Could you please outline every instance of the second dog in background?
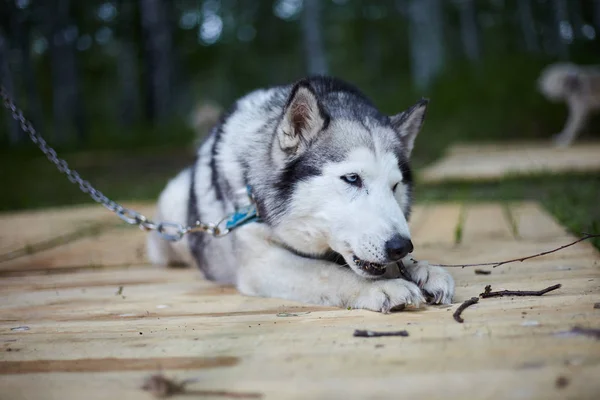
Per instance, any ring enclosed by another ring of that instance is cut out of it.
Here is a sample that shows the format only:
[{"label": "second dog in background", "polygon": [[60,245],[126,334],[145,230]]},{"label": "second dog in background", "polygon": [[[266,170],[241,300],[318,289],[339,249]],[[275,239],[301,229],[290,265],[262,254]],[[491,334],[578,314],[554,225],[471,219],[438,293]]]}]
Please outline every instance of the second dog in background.
[{"label": "second dog in background", "polygon": [[538,81],[539,90],[548,99],[554,101],[562,101],[567,103],[569,110],[568,118],[562,131],[553,138],[555,145],[565,147],[570,146],[584,128],[588,119],[592,112],[600,110],[600,66],[580,66],[570,63],[555,63],[543,70]]}]

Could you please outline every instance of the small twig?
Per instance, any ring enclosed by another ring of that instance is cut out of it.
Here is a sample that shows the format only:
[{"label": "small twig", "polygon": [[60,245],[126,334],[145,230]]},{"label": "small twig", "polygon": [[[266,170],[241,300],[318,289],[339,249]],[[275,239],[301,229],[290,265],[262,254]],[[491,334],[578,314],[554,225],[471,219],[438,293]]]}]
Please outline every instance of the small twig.
[{"label": "small twig", "polygon": [[485,291],[478,296],[485,298],[507,296],[541,296],[551,291],[558,289],[563,285],[557,284],[538,291],[519,291],[505,290],[494,292],[491,291],[490,285],[486,286]]},{"label": "small twig", "polygon": [[476,269],[475,268],[474,273],[477,275],[490,275],[491,273],[492,272],[488,270]]},{"label": "small twig", "polygon": [[398,331],[384,332],[379,332],[367,330],[355,330],[353,336],[356,337],[369,337],[367,338],[374,337],[395,336],[408,337],[409,333],[405,330]]},{"label": "small twig", "polygon": [[583,237],[573,242],[548,251],[543,252],[528,256],[525,257],[495,262],[478,263],[468,264],[431,264],[431,265],[448,268],[459,268],[485,266],[491,266],[494,268],[503,265],[516,262],[522,262],[530,259],[539,257],[556,252],[586,240],[596,238],[600,238],[600,234],[589,234],[585,233]]},{"label": "small twig", "polygon": [[456,310],[453,315],[453,318],[458,322],[463,324],[464,320],[461,316],[461,314],[464,310],[470,306],[475,304],[478,303],[479,299],[478,297],[472,297],[471,299],[467,300],[459,306]]}]

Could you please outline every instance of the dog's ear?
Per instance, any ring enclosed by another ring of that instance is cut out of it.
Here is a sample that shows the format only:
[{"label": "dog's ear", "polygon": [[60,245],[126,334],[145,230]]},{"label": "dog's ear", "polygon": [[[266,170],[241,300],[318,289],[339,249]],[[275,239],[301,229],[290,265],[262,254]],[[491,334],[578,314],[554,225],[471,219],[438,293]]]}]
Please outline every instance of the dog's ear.
[{"label": "dog's ear", "polygon": [[420,101],[405,111],[390,117],[390,121],[394,129],[398,134],[402,143],[404,155],[408,158],[412,151],[415,139],[423,124],[429,100],[427,99],[421,99]]},{"label": "dog's ear", "polygon": [[329,118],[319,101],[317,96],[307,80],[302,80],[293,87],[284,110],[283,118],[278,128],[277,135],[277,146],[287,155],[297,155],[306,149],[310,143],[322,129],[326,128]]}]

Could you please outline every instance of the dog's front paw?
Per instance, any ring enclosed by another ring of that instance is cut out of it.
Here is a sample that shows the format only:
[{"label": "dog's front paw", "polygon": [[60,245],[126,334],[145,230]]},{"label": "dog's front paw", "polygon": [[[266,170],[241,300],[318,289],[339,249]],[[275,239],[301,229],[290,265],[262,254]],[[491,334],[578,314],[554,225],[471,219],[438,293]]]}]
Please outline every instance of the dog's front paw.
[{"label": "dog's front paw", "polygon": [[409,305],[413,305],[417,307],[426,300],[420,290],[414,283],[401,279],[393,279],[391,280],[384,280],[368,282],[354,301],[352,305],[353,308],[360,308],[387,313],[391,311],[398,311]]},{"label": "dog's front paw", "polygon": [[404,266],[411,280],[417,284],[424,294],[429,304],[451,304],[454,293],[455,285],[454,280],[450,274],[443,268],[429,265],[426,261],[417,261],[409,257],[402,261]]}]

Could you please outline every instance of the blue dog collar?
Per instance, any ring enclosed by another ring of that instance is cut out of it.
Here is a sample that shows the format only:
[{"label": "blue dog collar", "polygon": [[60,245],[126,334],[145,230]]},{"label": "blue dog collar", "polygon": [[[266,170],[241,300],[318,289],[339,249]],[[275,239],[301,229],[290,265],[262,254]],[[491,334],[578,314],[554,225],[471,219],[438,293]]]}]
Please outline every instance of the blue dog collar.
[{"label": "blue dog collar", "polygon": [[237,210],[232,214],[225,218],[225,229],[230,231],[251,222],[258,222],[260,218],[258,212],[252,193],[251,187],[248,185],[246,189],[249,198],[251,203],[247,206],[241,208]]}]

